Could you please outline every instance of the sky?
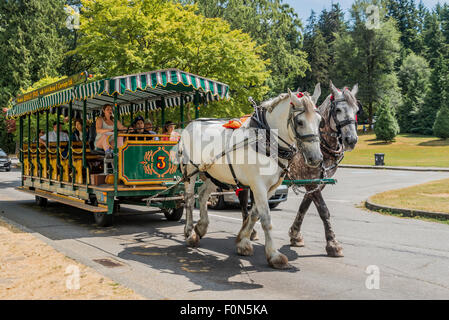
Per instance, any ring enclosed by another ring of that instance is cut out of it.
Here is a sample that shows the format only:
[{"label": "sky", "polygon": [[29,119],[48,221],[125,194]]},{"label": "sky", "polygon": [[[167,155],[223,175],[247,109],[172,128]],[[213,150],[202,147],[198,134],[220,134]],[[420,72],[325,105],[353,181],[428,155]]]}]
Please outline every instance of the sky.
[{"label": "sky", "polygon": [[[283,2],[288,4],[295,9],[298,15],[301,19],[305,27],[306,22],[309,17],[312,9],[318,14],[325,8],[330,10],[332,2],[339,3],[343,10],[347,12],[350,8],[354,0],[339,0],[341,1],[333,0],[335,1],[329,0],[283,0]],[[423,0],[423,3],[429,8],[434,8],[438,2],[443,3],[449,3],[449,0]],[[418,4],[419,0],[415,0]]]}]

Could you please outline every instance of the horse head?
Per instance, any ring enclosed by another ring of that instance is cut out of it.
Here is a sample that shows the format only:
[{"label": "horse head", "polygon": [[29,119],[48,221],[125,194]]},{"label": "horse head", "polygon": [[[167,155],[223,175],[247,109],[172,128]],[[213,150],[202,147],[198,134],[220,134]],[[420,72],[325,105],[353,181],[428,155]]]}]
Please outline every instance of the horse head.
[{"label": "horse head", "polygon": [[322,124],[322,128],[326,125],[337,134],[343,144],[344,150],[347,151],[352,151],[357,143],[358,139],[356,124],[356,115],[359,109],[356,97],[358,90],[358,85],[356,84],[351,91],[346,87],[342,90],[337,89],[330,80],[330,87],[332,94],[330,97],[330,107],[326,109],[327,113],[323,115],[326,121]]},{"label": "horse head", "polygon": [[290,138],[294,140],[304,158],[306,164],[310,167],[317,167],[322,164],[323,156],[320,147],[319,131],[320,125],[322,119],[316,108],[316,104],[322,90],[319,83],[315,86],[314,95],[310,96],[308,92],[302,93],[292,93],[289,89],[288,91],[290,99],[290,106],[288,122],[288,126]]}]

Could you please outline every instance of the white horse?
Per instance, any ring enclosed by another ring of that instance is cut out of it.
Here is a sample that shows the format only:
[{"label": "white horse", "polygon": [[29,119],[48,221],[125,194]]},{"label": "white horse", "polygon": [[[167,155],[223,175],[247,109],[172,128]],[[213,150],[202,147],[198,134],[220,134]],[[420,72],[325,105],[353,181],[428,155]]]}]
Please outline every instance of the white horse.
[{"label": "white horse", "polygon": [[[206,234],[209,222],[207,211],[207,201],[211,193],[217,189],[215,183],[224,183],[228,185],[249,187],[253,193],[255,202],[237,237],[237,252],[241,255],[253,255],[253,249],[250,239],[250,235],[255,223],[259,218],[265,234],[265,251],[269,265],[275,268],[284,268],[288,266],[288,259],[275,248],[271,233],[272,228],[268,200],[282,182],[288,165],[288,160],[294,156],[296,147],[301,151],[307,164],[312,167],[320,166],[323,158],[320,150],[319,131],[321,117],[314,107],[321,93],[320,87],[318,83],[311,98],[308,93],[295,95],[289,90],[289,94],[283,94],[262,104],[261,108],[237,130],[223,128],[224,120],[200,119],[189,124],[182,133],[178,152],[181,170],[185,179],[185,196],[186,218],[185,233],[186,241],[189,246],[198,246],[200,239]],[[270,143],[279,138],[279,158],[261,151],[261,145],[256,152],[252,138],[262,136],[263,142],[265,130],[256,132],[257,127],[277,131],[276,135],[271,133]],[[193,225],[194,185],[199,172],[204,183],[199,189],[200,219],[194,228]]]}]

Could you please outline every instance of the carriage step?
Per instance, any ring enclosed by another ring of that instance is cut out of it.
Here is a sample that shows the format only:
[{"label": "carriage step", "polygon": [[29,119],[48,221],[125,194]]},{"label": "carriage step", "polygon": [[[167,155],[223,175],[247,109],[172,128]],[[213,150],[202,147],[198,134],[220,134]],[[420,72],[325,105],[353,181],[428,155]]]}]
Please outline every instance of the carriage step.
[{"label": "carriage step", "polygon": [[94,206],[85,204],[83,200],[73,198],[66,196],[40,190],[30,190],[23,187],[19,187],[15,189],[17,190],[31,194],[44,198],[71,206],[88,211],[96,213],[107,213],[108,211],[107,206]]}]

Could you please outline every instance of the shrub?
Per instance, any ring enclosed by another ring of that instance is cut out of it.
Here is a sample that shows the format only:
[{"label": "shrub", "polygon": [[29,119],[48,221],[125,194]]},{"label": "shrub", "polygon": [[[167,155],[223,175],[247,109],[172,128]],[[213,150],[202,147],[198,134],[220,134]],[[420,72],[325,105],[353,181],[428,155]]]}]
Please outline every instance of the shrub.
[{"label": "shrub", "polygon": [[445,139],[449,138],[449,106],[447,105],[443,105],[438,112],[436,118],[433,128],[433,131],[436,136]]},{"label": "shrub", "polygon": [[399,126],[391,108],[387,106],[381,106],[378,110],[378,116],[375,125],[374,129],[377,139],[387,142],[393,141],[395,137],[400,131]]}]

